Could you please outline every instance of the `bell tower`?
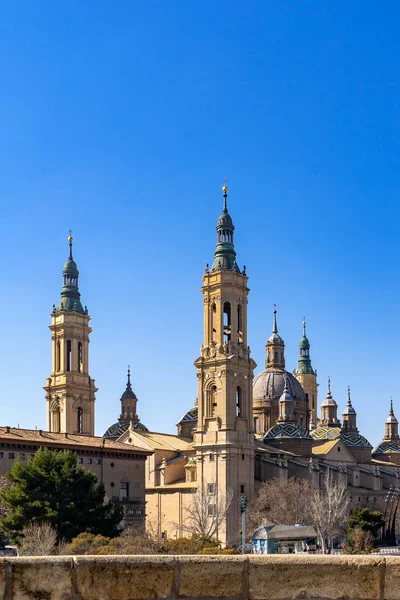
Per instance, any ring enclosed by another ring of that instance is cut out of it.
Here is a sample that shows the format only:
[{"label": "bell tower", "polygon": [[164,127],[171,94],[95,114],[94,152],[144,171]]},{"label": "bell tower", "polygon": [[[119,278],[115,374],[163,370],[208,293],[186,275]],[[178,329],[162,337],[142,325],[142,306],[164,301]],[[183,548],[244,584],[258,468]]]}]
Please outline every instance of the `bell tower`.
[{"label": "bell tower", "polygon": [[240,538],[240,508],[241,496],[246,496],[250,499],[254,490],[254,440],[252,400],[253,371],[256,365],[250,354],[250,349],[247,344],[247,325],[248,279],[245,269],[240,270],[237,263],[233,240],[234,226],[227,207],[228,188],[223,186],[223,210],[217,224],[217,245],[211,270],[207,265],[203,279],[204,339],[200,356],[195,362],[198,381],[198,422],[194,434],[194,446],[196,450],[198,490],[206,496],[208,515],[218,514],[221,505],[231,498],[230,509],[218,530],[217,537],[224,544],[237,543]]},{"label": "bell tower", "polygon": [[318,392],[317,371],[313,369],[311,362],[310,351],[310,343],[306,334],[306,321],[304,317],[303,322],[303,335],[300,341],[300,354],[297,367],[294,372],[295,377],[301,384],[308,399],[309,420],[312,427],[310,428],[314,428],[318,420],[317,410]]},{"label": "bell tower", "polygon": [[72,254],[72,245],[73,239],[71,235],[68,239],[69,243],[69,257],[64,266],[63,273],[63,285],[59,307],[54,306],[51,315],[52,322],[49,328],[52,333],[52,370],[45,387],[47,411],[47,429],[53,432],[94,434],[94,416],[95,394],[97,390],[94,380],[89,377],[89,335],[92,330],[89,326],[90,317],[86,308],[82,307],[78,283],[79,279],[79,272]]}]

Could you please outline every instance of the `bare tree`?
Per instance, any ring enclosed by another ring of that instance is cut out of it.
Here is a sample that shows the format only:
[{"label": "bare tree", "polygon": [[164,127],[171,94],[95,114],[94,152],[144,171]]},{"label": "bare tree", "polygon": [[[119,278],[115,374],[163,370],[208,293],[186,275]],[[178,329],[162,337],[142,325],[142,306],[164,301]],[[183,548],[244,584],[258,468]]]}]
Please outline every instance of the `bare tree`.
[{"label": "bare tree", "polygon": [[251,508],[251,512],[253,517],[253,527],[259,525],[262,519],[268,519],[271,523],[279,525],[293,525],[298,524],[307,525],[311,524],[310,498],[315,491],[308,480],[302,479],[288,478],[290,479],[273,479],[265,482],[259,490],[254,504]]},{"label": "bare tree", "polygon": [[325,479],[325,490],[315,490],[310,500],[311,515],[312,523],[321,541],[323,553],[329,552],[332,546],[332,538],[341,534],[344,530],[348,518],[349,498],[344,485],[334,481],[330,470],[328,469]]},{"label": "bare tree", "polygon": [[23,537],[19,549],[19,554],[25,556],[45,556],[52,555],[57,553],[57,531],[48,523],[30,523],[23,531]]},{"label": "bare tree", "polygon": [[174,523],[175,528],[190,534],[198,536],[205,539],[210,539],[218,536],[218,533],[229,513],[232,504],[233,494],[232,490],[228,490],[226,495],[216,491],[217,487],[215,483],[209,483],[204,486],[199,486],[190,503],[184,510],[185,513],[182,525]]}]

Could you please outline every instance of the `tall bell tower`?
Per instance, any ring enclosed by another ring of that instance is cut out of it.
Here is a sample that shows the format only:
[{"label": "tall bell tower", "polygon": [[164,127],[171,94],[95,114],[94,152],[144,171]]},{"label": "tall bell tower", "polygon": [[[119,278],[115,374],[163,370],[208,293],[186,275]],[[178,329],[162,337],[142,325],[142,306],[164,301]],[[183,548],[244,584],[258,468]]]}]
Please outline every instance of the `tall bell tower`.
[{"label": "tall bell tower", "polygon": [[223,211],[217,222],[217,243],[214,261],[211,269],[207,266],[203,277],[204,339],[200,356],[195,362],[198,381],[198,423],[194,435],[194,446],[196,450],[198,490],[206,497],[208,516],[219,515],[221,508],[231,496],[231,506],[217,532],[218,539],[225,544],[233,544],[240,540],[240,506],[241,496],[246,496],[250,499],[254,491],[254,436],[252,404],[253,371],[256,364],[250,356],[250,349],[247,344],[247,327],[248,279],[245,269],[240,270],[237,263],[233,240],[234,226],[227,207],[228,188],[223,186]]},{"label": "tall bell tower", "polygon": [[59,307],[54,306],[51,315],[52,322],[49,328],[52,333],[52,370],[45,387],[47,412],[47,429],[54,432],[94,434],[94,416],[95,394],[97,390],[94,380],[89,377],[89,335],[92,330],[89,326],[90,317],[86,308],[82,307],[78,283],[79,272],[72,253],[72,245],[73,239],[71,235],[68,239],[69,243],[69,257],[64,266],[63,273],[63,285]]}]

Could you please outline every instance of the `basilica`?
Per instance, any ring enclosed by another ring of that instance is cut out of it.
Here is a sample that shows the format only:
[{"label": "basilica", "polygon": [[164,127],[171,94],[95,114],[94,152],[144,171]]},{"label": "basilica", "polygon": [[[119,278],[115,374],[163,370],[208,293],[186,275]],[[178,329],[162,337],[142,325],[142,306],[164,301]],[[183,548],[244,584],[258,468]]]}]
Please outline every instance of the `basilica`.
[{"label": "basilica", "polygon": [[272,316],[272,331],[266,342],[265,369],[255,377],[256,364],[251,355],[247,329],[248,301],[248,273],[237,262],[234,240],[234,225],[228,209],[228,188],[223,186],[223,209],[216,226],[216,246],[212,265],[207,264],[203,277],[202,296],[204,327],[202,345],[194,366],[198,387],[197,400],[178,421],[176,435],[153,431],[150,423],[143,424],[139,419],[138,402],[128,369],[126,388],[120,397],[120,415],[101,437],[95,437],[95,398],[97,389],[89,369],[90,315],[81,301],[78,267],[73,257],[73,239],[69,237],[69,255],[63,270],[63,284],[59,303],[53,306],[50,325],[52,352],[51,370],[45,386],[47,432],[0,426],[0,474],[6,472],[17,457],[27,461],[38,448],[68,449],[76,453],[79,463],[95,472],[109,496],[124,504],[127,522],[147,523],[163,537],[181,537],[188,533],[188,508],[200,498],[208,518],[213,519],[229,496],[230,508],[218,526],[217,537],[224,544],[238,544],[240,533],[240,504],[243,497],[251,501],[264,480],[294,477],[310,480],[314,486],[322,487],[328,471],[347,488],[351,506],[383,507],[389,487],[400,484],[400,439],[392,402],[383,430],[383,441],[374,449],[357,427],[357,416],[349,390],[346,404],[341,417],[328,380],[326,396],[319,407],[317,373],[312,364],[305,320],[300,341],[298,364],[292,371],[286,369],[285,344],[279,332],[276,307]]}]

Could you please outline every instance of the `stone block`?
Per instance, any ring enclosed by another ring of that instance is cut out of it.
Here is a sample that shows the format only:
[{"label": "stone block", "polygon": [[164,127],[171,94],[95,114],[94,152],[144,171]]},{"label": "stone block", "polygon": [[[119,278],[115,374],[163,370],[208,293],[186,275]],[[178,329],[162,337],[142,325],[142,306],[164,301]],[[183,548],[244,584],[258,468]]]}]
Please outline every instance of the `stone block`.
[{"label": "stone block", "polygon": [[385,580],[384,585],[384,596],[385,600],[400,600],[400,557],[392,556],[394,557],[386,556]]},{"label": "stone block", "polygon": [[6,559],[2,558],[0,558],[0,600],[4,598],[6,583]]},{"label": "stone block", "polygon": [[171,594],[174,578],[175,561],[174,557],[139,556],[118,556],[96,557],[75,557],[77,593],[80,600],[140,600],[168,598]]},{"label": "stone block", "polygon": [[201,556],[179,557],[179,596],[196,598],[231,597],[238,596],[242,593],[244,578],[244,567],[245,559],[237,556],[225,556],[217,555],[215,556]]},{"label": "stone block", "polygon": [[384,563],[384,559],[372,556],[311,556],[271,555],[262,557],[253,556],[249,558],[249,599],[254,600],[291,600],[299,597],[308,599],[317,598],[322,598],[330,600],[343,599],[372,600],[381,598],[381,591]]},{"label": "stone block", "polygon": [[72,596],[72,585],[71,566],[72,562],[70,557],[20,557],[7,559],[12,568],[12,600],[70,600]]}]

